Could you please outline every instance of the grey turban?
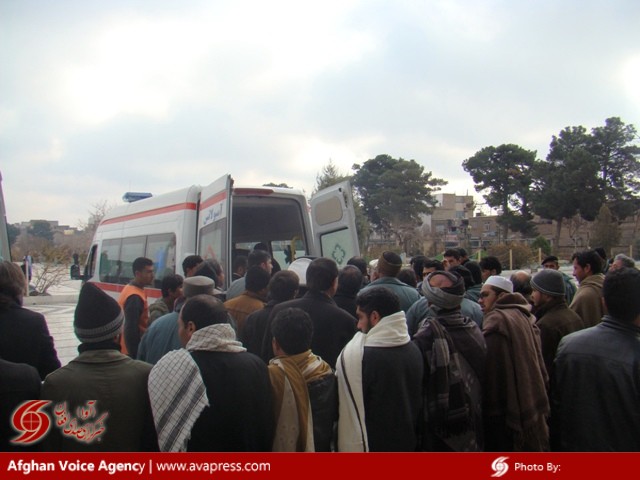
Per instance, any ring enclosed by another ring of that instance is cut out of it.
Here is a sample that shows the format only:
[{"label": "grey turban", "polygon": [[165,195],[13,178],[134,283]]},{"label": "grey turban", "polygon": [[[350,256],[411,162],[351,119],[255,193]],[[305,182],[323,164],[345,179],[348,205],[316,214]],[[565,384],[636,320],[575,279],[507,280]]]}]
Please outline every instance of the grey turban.
[{"label": "grey turban", "polygon": [[[427,276],[422,283],[422,290],[429,303],[440,309],[449,310],[459,307],[462,302],[465,293],[464,282],[461,276],[445,271],[435,271]],[[450,279],[453,283],[452,287],[440,288],[431,286],[429,280],[436,275],[442,275]]]}]

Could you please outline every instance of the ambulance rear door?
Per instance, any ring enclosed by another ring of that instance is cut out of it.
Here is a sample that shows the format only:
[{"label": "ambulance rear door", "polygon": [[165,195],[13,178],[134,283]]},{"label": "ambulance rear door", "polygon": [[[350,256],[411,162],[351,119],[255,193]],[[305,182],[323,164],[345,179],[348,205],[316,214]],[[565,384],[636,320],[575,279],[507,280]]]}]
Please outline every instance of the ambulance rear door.
[{"label": "ambulance rear door", "polygon": [[204,259],[216,259],[221,265],[225,274],[225,281],[226,285],[217,287],[227,289],[229,281],[231,268],[230,262],[231,256],[230,228],[231,224],[231,192],[233,181],[230,175],[225,175],[209,185],[202,188],[198,210],[198,237],[197,252]]},{"label": "ambulance rear door", "polygon": [[360,254],[355,220],[355,214],[350,183],[346,181],[332,186],[322,190],[312,197],[310,201],[312,226],[314,241],[314,255],[326,257],[335,260],[339,267],[343,267],[350,258]]}]

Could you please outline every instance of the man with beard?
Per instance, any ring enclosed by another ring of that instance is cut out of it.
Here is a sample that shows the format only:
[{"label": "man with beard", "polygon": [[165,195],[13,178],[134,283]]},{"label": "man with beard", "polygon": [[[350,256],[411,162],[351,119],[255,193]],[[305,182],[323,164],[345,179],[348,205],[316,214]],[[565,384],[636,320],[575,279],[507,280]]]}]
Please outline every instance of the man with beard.
[{"label": "man with beard", "polygon": [[600,322],[604,314],[604,310],[602,304],[602,289],[604,278],[602,271],[602,260],[596,251],[592,251],[577,252],[572,256],[573,266],[573,273],[579,284],[578,289],[569,307],[580,316],[586,328],[593,326]]},{"label": "man with beard", "polygon": [[542,353],[546,368],[550,376],[553,369],[553,363],[558,345],[565,335],[584,328],[582,318],[568,307],[566,300],[565,283],[561,273],[552,269],[545,269],[537,273],[531,280],[532,291],[531,296],[534,306],[534,312],[537,320],[536,324],[540,330],[540,334]]},{"label": "man with beard", "polygon": [[483,410],[486,451],[549,451],[549,435],[547,423],[549,404],[547,392],[548,378],[541,351],[539,331],[530,312],[530,305],[520,293],[513,293],[513,284],[502,276],[489,276],[483,285],[479,302],[484,312],[483,332],[487,346],[487,357],[483,395]]},{"label": "man with beard", "polygon": [[249,353],[236,338],[236,334],[229,322],[229,315],[220,301],[212,295],[202,294],[188,299],[182,308],[178,320],[178,334],[184,348],[167,353],[153,368],[149,376],[148,387],[159,444],[161,451],[197,451],[220,452],[271,451],[273,436],[273,414],[270,382],[267,367],[259,357]]},{"label": "man with beard", "polygon": [[399,297],[387,287],[373,286],[362,290],[357,298],[358,332],[338,356],[336,374],[338,381],[339,401],[338,450],[353,452],[384,451],[415,451],[418,443],[416,429],[422,398],[422,385],[423,365],[421,353],[417,346],[410,341],[404,313],[400,308]]}]

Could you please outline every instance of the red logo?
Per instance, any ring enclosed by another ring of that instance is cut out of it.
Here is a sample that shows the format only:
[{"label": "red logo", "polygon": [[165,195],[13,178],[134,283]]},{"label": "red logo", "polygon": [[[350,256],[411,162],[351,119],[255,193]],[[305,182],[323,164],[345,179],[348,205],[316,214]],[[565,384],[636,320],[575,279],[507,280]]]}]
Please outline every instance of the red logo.
[{"label": "red logo", "polygon": [[34,443],[44,436],[49,430],[51,423],[49,416],[40,410],[52,402],[41,400],[34,400],[23,403],[14,413],[12,419],[12,424],[14,429],[22,434],[11,441],[15,444],[22,444],[26,445]]}]

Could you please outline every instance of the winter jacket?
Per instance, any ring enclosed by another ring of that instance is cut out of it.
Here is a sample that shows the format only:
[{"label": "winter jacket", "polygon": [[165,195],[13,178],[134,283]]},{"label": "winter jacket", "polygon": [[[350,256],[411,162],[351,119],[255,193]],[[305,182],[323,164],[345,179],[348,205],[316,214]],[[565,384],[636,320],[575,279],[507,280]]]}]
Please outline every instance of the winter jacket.
[{"label": "winter jacket", "polygon": [[585,327],[586,328],[596,325],[600,322],[604,314],[604,310],[601,299],[602,295],[602,289],[604,278],[604,274],[596,274],[585,278],[581,281],[578,289],[570,305],[571,310],[575,311],[582,319]]},{"label": "winter jacket", "polygon": [[58,358],[53,339],[49,332],[44,316],[39,313],[24,308],[15,303],[5,308],[0,309],[0,358],[17,363],[26,363],[37,369],[41,379],[45,378],[47,374],[59,368],[61,364]]}]

